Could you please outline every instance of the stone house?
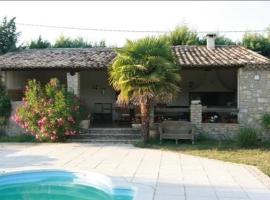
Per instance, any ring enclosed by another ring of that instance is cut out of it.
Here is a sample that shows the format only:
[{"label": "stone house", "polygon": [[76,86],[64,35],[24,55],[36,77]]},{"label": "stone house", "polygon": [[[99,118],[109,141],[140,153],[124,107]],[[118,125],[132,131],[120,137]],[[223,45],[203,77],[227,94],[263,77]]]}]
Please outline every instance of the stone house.
[{"label": "stone house", "polygon": [[[167,105],[154,105],[153,114],[153,120],[157,123],[165,119],[184,120],[189,120],[193,123],[202,131],[223,137],[237,129],[239,124],[247,124],[258,127],[260,118],[265,112],[270,112],[270,60],[264,56],[240,46],[215,46],[215,35],[207,35],[207,46],[173,46],[172,51],[181,68],[181,91],[172,103]],[[19,104],[22,99],[24,87],[28,79],[36,79],[43,84],[47,83],[49,79],[55,77],[70,90],[72,90],[86,102],[87,108],[92,120],[91,126],[105,126],[110,127],[121,126],[123,121],[125,126],[135,121],[138,114],[137,108],[130,107],[126,108],[121,108],[116,104],[117,94],[108,83],[107,67],[111,65],[116,54],[113,48],[86,48],[66,49],[35,49],[12,52],[0,56],[0,71],[2,80],[6,86],[14,108]],[[194,100],[200,100],[200,104],[190,104]]]}]

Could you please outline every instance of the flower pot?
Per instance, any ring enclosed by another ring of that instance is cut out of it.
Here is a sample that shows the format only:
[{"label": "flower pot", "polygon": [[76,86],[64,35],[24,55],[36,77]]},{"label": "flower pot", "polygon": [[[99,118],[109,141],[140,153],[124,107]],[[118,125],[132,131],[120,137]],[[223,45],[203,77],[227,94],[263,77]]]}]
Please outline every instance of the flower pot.
[{"label": "flower pot", "polygon": [[90,120],[82,120],[80,124],[80,128],[84,129],[88,129],[90,126]]},{"label": "flower pot", "polygon": [[132,124],[132,128],[137,129],[141,129],[141,124]]}]

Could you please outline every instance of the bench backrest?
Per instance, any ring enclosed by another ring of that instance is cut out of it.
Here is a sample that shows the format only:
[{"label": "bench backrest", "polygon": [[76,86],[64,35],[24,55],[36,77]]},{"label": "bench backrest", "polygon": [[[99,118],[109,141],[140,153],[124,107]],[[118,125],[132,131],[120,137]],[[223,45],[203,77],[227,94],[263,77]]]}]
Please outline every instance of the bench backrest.
[{"label": "bench backrest", "polygon": [[166,133],[177,134],[183,134],[190,133],[192,129],[192,124],[190,122],[186,121],[176,121],[166,120],[161,123],[160,126],[162,128],[162,132]]}]

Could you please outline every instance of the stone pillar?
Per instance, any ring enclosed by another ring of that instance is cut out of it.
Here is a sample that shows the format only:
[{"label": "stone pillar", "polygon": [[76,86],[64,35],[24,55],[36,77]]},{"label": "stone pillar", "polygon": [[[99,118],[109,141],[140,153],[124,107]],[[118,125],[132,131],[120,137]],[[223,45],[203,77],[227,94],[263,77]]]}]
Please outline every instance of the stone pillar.
[{"label": "stone pillar", "polygon": [[260,126],[260,119],[264,113],[270,113],[270,69],[266,67],[262,66],[246,66],[248,67],[238,68],[238,107],[239,111],[238,116],[238,120],[241,125],[247,125],[259,128]]},{"label": "stone pillar", "polygon": [[190,119],[191,123],[195,126],[198,131],[201,131],[202,125],[202,106],[200,101],[198,100],[193,100],[195,101],[191,101],[190,110]]},{"label": "stone pillar", "polygon": [[67,75],[67,87],[68,91],[74,92],[75,95],[80,96],[80,74],[79,72],[73,73],[68,72]]}]

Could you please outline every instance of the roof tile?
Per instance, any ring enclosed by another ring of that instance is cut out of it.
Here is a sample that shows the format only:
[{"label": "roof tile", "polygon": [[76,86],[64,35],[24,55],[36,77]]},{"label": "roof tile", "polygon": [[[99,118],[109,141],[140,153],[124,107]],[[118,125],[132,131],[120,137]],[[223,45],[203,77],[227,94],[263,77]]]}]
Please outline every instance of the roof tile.
[{"label": "roof tile", "polygon": [[[61,69],[106,69],[112,62],[116,55],[115,49],[109,48],[53,48],[51,49],[33,49],[7,53],[0,56],[0,69],[6,70],[23,69],[46,69],[50,68]],[[214,66],[215,67],[223,66],[228,67],[232,67],[248,65],[270,65],[270,59],[267,58],[259,54],[240,46],[218,46],[214,49],[209,49],[205,46],[173,46],[172,50],[182,67],[189,68],[201,68]]]},{"label": "roof tile", "polygon": [[215,49],[209,49],[205,46],[189,46],[182,45],[178,46],[173,46],[172,49],[178,59],[180,65],[185,68],[192,67],[196,67],[219,66],[242,66],[250,64],[257,65],[270,65],[270,59],[267,58],[253,51],[247,49],[241,46],[236,45],[220,46],[216,46]]}]

